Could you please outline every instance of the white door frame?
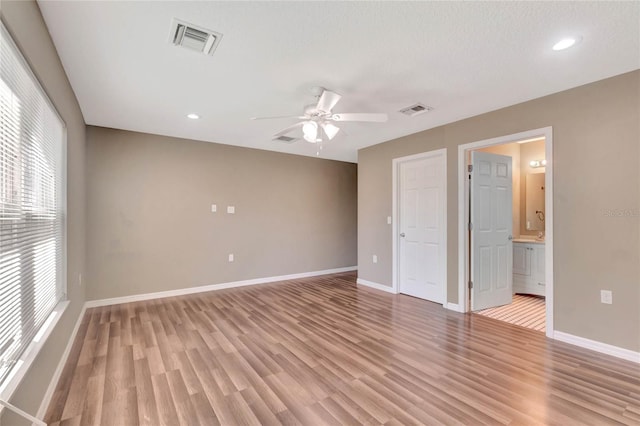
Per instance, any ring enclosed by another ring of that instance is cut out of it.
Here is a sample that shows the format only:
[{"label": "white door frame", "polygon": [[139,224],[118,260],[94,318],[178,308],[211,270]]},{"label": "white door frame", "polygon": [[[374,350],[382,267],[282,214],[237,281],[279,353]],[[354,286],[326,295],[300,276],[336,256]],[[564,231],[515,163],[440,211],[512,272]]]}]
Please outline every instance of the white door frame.
[{"label": "white door frame", "polygon": [[467,225],[469,221],[469,183],[467,177],[467,155],[469,150],[515,142],[530,139],[545,137],[545,158],[547,162],[545,170],[545,288],[546,322],[546,336],[552,338],[554,333],[553,318],[553,205],[553,153],[552,126],[474,142],[458,146],[458,282],[458,305],[456,310],[467,313],[470,309],[468,284],[470,271],[468,266],[469,262],[469,239],[467,229]]},{"label": "white door frame", "polygon": [[444,221],[442,229],[442,239],[444,254],[443,277],[443,306],[447,306],[447,149],[444,148],[412,155],[392,159],[392,293],[399,293],[399,237],[399,233],[400,203],[398,199],[400,195],[399,187],[400,183],[399,175],[400,165],[405,162],[435,157],[442,156],[442,173],[444,174],[443,185],[443,191],[444,199],[443,207],[445,208]]}]

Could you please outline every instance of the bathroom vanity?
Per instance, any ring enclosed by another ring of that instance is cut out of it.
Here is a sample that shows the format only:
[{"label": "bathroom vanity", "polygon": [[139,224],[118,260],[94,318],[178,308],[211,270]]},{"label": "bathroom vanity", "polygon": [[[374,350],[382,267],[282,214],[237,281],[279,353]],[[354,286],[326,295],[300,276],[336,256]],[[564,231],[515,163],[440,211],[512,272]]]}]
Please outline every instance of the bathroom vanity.
[{"label": "bathroom vanity", "polygon": [[513,241],[513,289],[514,293],[531,294],[536,295],[545,296],[545,245],[544,241],[539,241],[533,238],[529,239],[523,238],[515,238]]}]

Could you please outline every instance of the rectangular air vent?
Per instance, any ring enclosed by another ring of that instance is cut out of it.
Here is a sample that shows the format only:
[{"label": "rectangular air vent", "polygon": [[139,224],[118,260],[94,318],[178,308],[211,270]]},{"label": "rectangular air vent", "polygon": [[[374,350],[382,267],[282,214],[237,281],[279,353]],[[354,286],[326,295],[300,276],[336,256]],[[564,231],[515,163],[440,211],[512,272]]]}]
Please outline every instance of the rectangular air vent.
[{"label": "rectangular air vent", "polygon": [[287,143],[292,143],[298,139],[298,138],[282,135],[272,140],[275,141]]},{"label": "rectangular air vent", "polygon": [[433,110],[433,108],[420,103],[418,103],[411,106],[404,108],[399,111],[401,113],[412,117],[420,114],[428,112]]},{"label": "rectangular air vent", "polygon": [[206,55],[212,55],[222,38],[222,34],[196,26],[174,18],[172,21],[170,36],[170,42],[175,45],[202,53]]}]

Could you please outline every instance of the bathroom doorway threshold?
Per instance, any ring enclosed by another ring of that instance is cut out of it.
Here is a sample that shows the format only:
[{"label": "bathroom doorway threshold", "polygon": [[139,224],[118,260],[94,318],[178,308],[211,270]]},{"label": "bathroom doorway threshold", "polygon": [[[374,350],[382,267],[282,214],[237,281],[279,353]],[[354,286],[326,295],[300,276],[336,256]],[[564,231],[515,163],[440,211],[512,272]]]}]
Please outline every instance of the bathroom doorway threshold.
[{"label": "bathroom doorway threshold", "polygon": [[480,315],[538,331],[544,332],[546,324],[545,298],[541,296],[530,295],[514,294],[512,304],[481,310],[473,313]]}]

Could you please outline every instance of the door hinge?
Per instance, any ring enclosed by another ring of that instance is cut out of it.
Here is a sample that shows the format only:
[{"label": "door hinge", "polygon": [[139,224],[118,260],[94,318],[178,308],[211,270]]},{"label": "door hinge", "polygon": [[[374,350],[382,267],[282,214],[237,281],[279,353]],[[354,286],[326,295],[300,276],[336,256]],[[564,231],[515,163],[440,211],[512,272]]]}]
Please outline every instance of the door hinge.
[{"label": "door hinge", "polygon": [[468,165],[468,172],[472,172],[473,170],[473,165]]},{"label": "door hinge", "polygon": [[469,289],[472,289],[473,287],[473,282],[471,281],[468,282]]},{"label": "door hinge", "polygon": [[468,224],[468,230],[471,231],[473,230],[473,225],[470,221]]}]

